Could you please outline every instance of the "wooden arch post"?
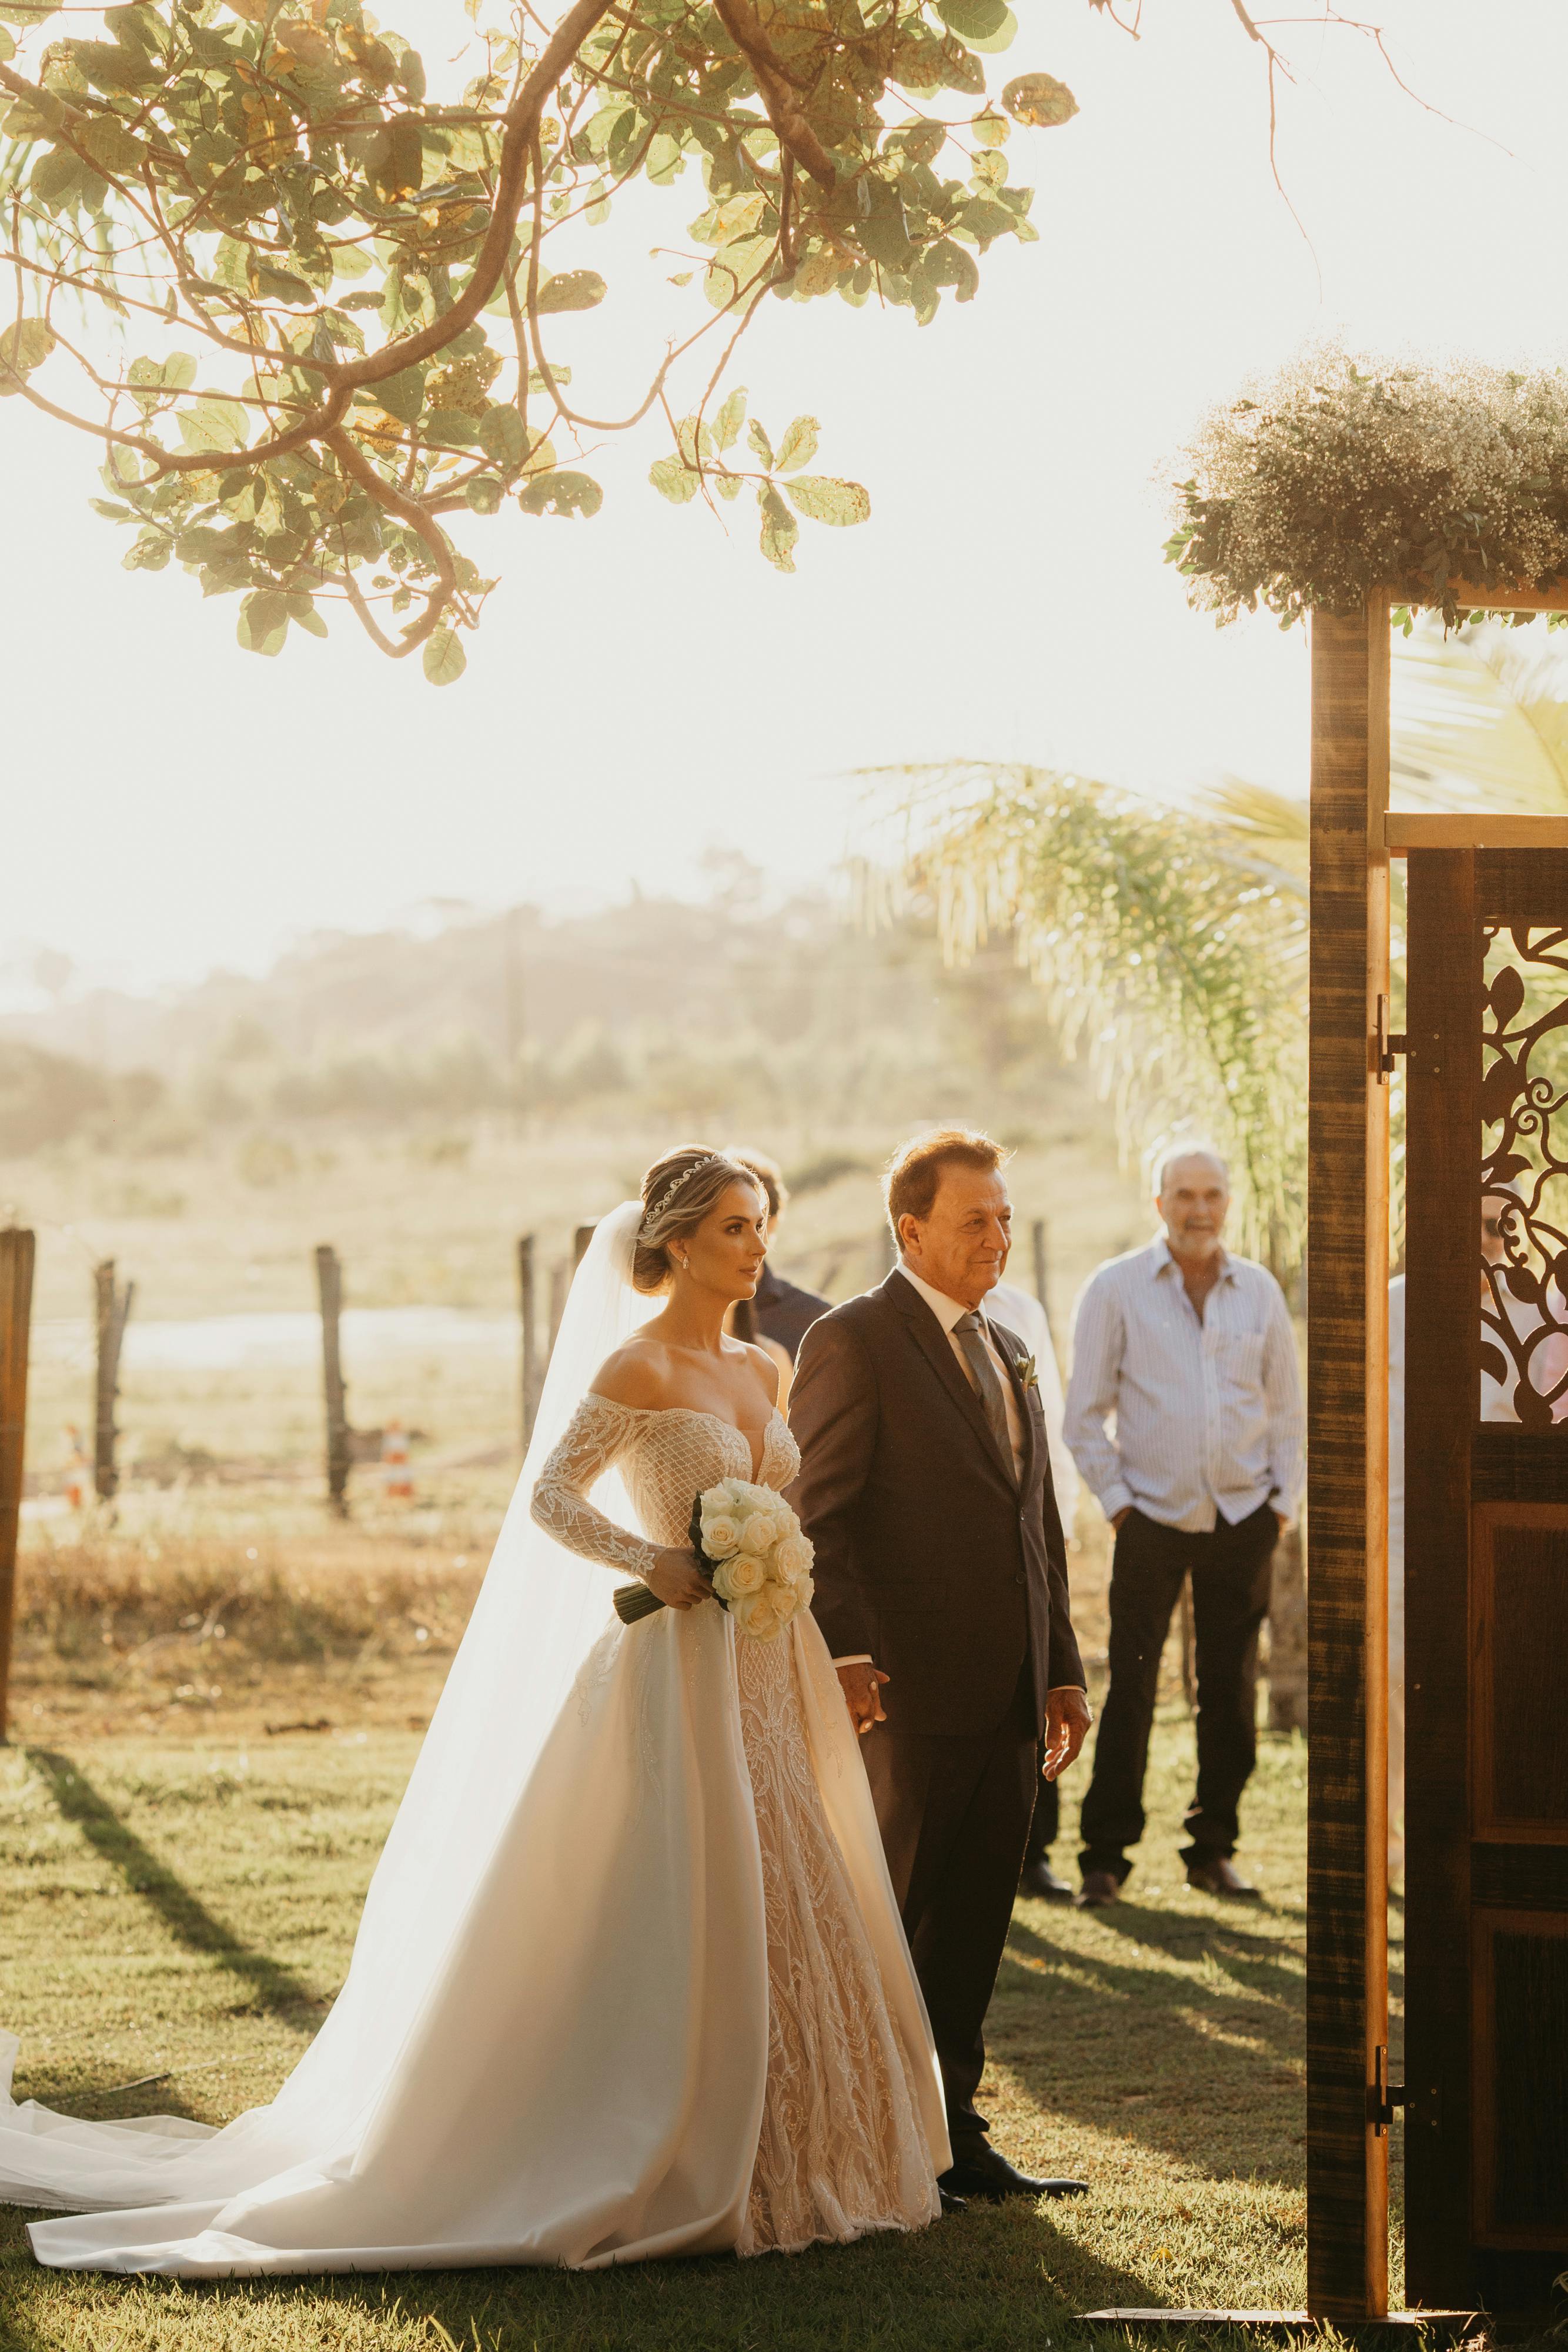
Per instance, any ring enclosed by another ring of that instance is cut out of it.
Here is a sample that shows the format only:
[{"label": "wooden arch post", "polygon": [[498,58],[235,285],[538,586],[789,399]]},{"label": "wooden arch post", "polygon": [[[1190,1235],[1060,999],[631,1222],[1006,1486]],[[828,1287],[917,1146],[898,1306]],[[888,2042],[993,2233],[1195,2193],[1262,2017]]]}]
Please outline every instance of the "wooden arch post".
[{"label": "wooden arch post", "polygon": [[1388,765],[1389,605],[1374,597],[1360,619],[1313,614],[1312,624],[1311,890],[1308,1259],[1309,1790],[1307,2019],[1308,2308],[1314,2317],[1346,2324],[1387,2313],[1387,2138],[1378,2109],[1387,2040],[1386,1844],[1388,1099],[1381,1046],[1389,989]]}]

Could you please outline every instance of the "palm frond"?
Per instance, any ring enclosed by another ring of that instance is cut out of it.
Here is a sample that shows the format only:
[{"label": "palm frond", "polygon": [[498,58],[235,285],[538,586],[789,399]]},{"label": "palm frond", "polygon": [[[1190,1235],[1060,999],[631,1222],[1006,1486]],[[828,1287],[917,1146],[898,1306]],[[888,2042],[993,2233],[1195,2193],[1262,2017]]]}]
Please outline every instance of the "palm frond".
[{"label": "palm frond", "polygon": [[1404,799],[1436,807],[1473,806],[1479,796],[1492,807],[1556,814],[1568,810],[1568,663],[1553,643],[1526,643],[1525,633],[1486,624],[1446,636],[1427,623],[1396,648],[1393,676],[1393,772]]},{"label": "palm frond", "polygon": [[1240,1244],[1289,1273],[1299,1261],[1303,1228],[1306,912],[1298,880],[1270,869],[1230,816],[1223,818],[1150,802],[1097,782],[1042,769],[956,765],[904,772],[902,884],[933,907],[946,953],[963,961],[994,931],[1007,931],[1043,992],[1065,1052],[1084,1051],[1115,1108],[1125,1149],[1149,1153],[1201,1127],[1230,1160]]}]

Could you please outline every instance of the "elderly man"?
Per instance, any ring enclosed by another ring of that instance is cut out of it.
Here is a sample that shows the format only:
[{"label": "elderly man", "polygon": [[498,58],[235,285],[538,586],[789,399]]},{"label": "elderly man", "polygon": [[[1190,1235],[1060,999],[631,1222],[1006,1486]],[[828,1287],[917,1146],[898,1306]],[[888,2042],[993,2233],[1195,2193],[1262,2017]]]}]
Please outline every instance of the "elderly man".
[{"label": "elderly man", "polygon": [[1145,1825],[1143,1790],[1161,1653],[1184,1577],[1191,1575],[1197,1669],[1197,1783],[1184,1822],[1190,1842],[1184,1853],[1188,1883],[1213,1895],[1256,1900],[1233,1868],[1240,1797],[1256,1761],[1255,1693],[1259,1631],[1269,1603],[1270,1559],[1281,1530],[1296,1514],[1302,1475],[1303,1417],[1294,1336],[1280,1286],[1262,1265],[1226,1252],[1221,1240],[1230,1193],[1225,1161],[1206,1149],[1171,1153],[1161,1166],[1155,1205],[1165,1231],[1152,1244],[1100,1266],[1078,1302],[1064,1432],[1079,1469],[1115,1530],[1111,1591],[1110,1682],[1082,1817],[1082,1904],[1094,1906],[1116,1901]]}]

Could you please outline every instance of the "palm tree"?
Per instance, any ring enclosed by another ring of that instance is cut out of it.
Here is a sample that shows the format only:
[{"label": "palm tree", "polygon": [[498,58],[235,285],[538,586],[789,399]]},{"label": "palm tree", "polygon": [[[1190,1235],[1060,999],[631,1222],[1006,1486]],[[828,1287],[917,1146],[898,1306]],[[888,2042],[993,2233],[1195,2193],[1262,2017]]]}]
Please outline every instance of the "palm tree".
[{"label": "palm tree", "polygon": [[[932,906],[946,955],[961,963],[988,937],[1009,934],[1041,990],[1066,1052],[1084,1052],[1114,1106],[1124,1150],[1151,1157],[1185,1135],[1203,1132],[1231,1162],[1239,1242],[1288,1282],[1299,1272],[1305,1236],[1307,803],[1236,778],[1180,806],[1062,772],[1023,765],[953,763],[898,770],[904,832],[896,862],[897,887]],[[1393,772],[1401,802],[1437,807],[1477,804],[1568,813],[1568,677],[1554,652],[1527,647],[1517,631],[1485,625],[1448,637],[1425,625],[1396,649]],[[1396,994],[1403,983],[1403,868],[1395,867]],[[1394,1105],[1398,1190],[1403,1097],[1396,1084]]]}]

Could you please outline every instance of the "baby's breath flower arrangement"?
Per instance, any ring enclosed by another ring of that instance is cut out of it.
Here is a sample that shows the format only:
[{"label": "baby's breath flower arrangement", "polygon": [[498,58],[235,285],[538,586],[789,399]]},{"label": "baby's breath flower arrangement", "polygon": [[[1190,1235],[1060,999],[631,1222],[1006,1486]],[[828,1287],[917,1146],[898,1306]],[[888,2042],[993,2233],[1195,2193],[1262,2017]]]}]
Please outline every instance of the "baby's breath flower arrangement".
[{"label": "baby's breath flower arrangement", "polygon": [[1562,371],[1511,372],[1472,364],[1446,369],[1364,362],[1321,350],[1296,360],[1268,383],[1208,418],[1190,453],[1193,474],[1178,487],[1177,525],[1165,552],[1188,580],[1191,603],[1227,622],[1262,605],[1288,626],[1315,607],[1349,616],[1373,589],[1388,590],[1396,604],[1437,607],[1450,627],[1484,611],[1454,588],[1542,589],[1568,574],[1568,374]]}]

